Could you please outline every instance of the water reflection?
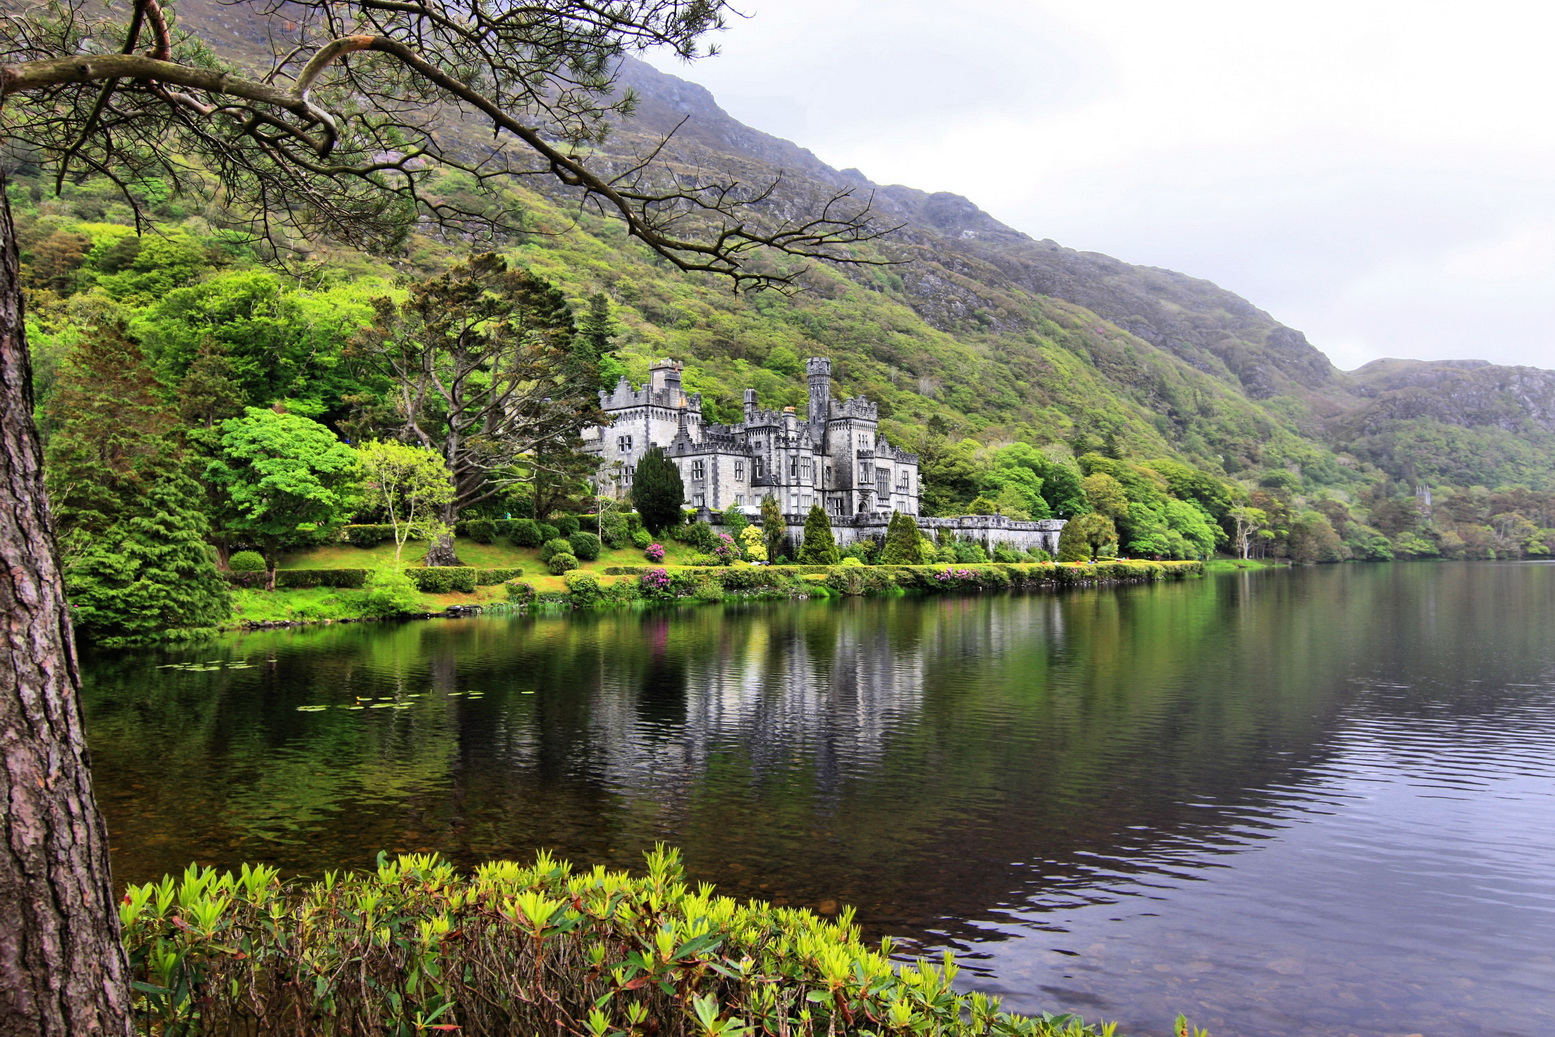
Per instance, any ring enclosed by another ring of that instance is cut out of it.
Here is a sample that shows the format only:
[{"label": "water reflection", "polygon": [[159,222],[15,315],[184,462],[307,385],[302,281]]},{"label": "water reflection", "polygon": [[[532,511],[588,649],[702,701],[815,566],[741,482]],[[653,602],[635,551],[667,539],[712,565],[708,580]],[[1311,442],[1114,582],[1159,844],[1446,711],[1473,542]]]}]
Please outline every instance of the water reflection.
[{"label": "water reflection", "polygon": [[[148,878],[193,859],[225,864],[262,857],[299,872],[365,864],[378,849],[436,849],[464,863],[550,847],[580,860],[631,863],[658,839],[685,847],[690,872],[730,892],[819,907],[855,903],[867,928],[969,950],[977,982],[1027,1008],[1096,1008],[1144,1033],[1162,1032],[1177,1007],[1227,1033],[1552,1033],[1551,997],[1537,981],[1549,972],[1555,728],[1555,656],[1544,636],[1555,585],[1551,566],[1398,566],[1262,575],[1055,597],[867,601],[574,618],[518,618],[247,634],[190,654],[89,659],[89,732],[121,881]],[[1412,1021],[1417,1001],[1453,1025]],[[199,669],[153,668],[194,659]]]}]

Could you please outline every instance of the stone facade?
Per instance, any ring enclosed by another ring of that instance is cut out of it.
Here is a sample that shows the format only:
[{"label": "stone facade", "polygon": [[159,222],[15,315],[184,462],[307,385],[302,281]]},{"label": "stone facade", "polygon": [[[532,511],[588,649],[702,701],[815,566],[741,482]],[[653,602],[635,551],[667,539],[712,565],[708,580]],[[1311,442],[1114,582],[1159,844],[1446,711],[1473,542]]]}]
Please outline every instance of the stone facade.
[{"label": "stone facade", "polygon": [[791,406],[780,411],[760,409],[754,389],[744,392],[744,422],[729,426],[703,422],[701,396],[684,391],[680,365],[666,359],[652,366],[648,383],[637,390],[623,377],[612,391],[600,393],[601,406],[611,420],[608,425],[588,428],[583,436],[586,447],[600,458],[602,492],[628,493],[637,464],[650,446],[660,446],[680,469],[688,506],[719,511],[735,505],[755,511],[764,497],[772,495],[786,515],[804,516],[815,503],[825,508],[835,524],[878,516],[882,527],[893,511],[918,516],[920,487],[918,457],[889,443],[878,431],[878,406],[865,398],[834,400],[831,394],[831,364],[825,357],[807,360],[809,407],[802,420]]}]

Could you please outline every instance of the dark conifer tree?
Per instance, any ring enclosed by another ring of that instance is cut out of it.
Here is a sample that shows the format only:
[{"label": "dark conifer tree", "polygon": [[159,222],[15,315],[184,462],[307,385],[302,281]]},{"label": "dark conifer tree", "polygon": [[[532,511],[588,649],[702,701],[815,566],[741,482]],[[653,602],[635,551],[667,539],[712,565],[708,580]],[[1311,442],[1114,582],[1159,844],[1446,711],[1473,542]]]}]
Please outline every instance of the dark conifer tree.
[{"label": "dark conifer tree", "polygon": [[913,516],[894,512],[888,525],[885,542],[881,552],[879,563],[893,565],[914,565],[921,564],[921,537]]},{"label": "dark conifer tree", "polygon": [[636,468],[631,494],[634,507],[642,518],[644,525],[650,532],[657,534],[667,527],[678,525],[682,517],[682,507],[685,497],[684,486],[678,466],[665,456],[661,447],[650,446]]},{"label": "dark conifer tree", "polygon": [[761,521],[769,562],[775,564],[784,553],[784,548],[787,537],[786,524],[780,508],[774,497],[768,493],[761,502]]},{"label": "dark conifer tree", "polygon": [[59,426],[46,455],[46,476],[55,510],[68,601],[78,632],[93,640],[143,640],[166,630],[215,626],[229,615],[229,596],[206,541],[208,526],[199,486],[188,476],[170,408],[158,399],[158,386],[137,345],[116,329],[103,329],[85,338],[63,367],[50,408]]},{"label": "dark conifer tree", "polygon": [[819,505],[812,505],[805,522],[803,541],[798,557],[799,564],[836,565],[840,560],[840,554],[836,545],[830,521],[825,512]]}]

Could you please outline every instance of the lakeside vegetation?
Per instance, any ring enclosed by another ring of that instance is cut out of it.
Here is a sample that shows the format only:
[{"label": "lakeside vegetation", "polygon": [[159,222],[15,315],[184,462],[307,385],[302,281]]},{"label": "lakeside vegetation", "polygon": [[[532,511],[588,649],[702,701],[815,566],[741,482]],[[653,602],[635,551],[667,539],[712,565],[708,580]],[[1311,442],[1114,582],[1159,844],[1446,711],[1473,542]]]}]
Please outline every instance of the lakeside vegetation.
[{"label": "lakeside vegetation", "polygon": [[[867,947],[846,908],[835,922],[798,909],[717,896],[710,885],[687,886],[677,853],[662,847],[647,855],[645,875],[573,867],[542,852],[530,866],[499,860],[463,877],[434,855],[380,856],[377,870],[365,873],[329,873],[315,883],[281,883],[274,868],[244,866],[237,874],[192,866],[180,877],[128,888],[119,910],[134,980],[136,1021],[142,1034],[250,1033],[346,1036],[456,1031],[467,1035],[556,1032],[585,1037],[743,1037],[766,1034],[793,1037],[1111,1037],[1116,1028],[1067,1014],[1030,1018],[1001,1011],[999,999],[953,988],[958,969],[948,952],[939,963],[894,961],[892,941]],[[1174,1032],[1187,1037],[1200,1034],[1179,1017]]]}]

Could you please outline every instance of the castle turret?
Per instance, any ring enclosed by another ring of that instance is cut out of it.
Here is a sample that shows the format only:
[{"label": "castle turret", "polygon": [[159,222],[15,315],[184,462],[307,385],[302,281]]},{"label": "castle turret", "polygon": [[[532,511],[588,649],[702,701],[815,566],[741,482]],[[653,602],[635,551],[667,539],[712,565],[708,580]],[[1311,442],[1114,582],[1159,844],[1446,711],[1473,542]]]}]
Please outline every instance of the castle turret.
[{"label": "castle turret", "polygon": [[823,429],[829,415],[830,403],[831,364],[829,359],[821,357],[810,357],[806,363],[809,393],[809,423],[817,429]]}]

